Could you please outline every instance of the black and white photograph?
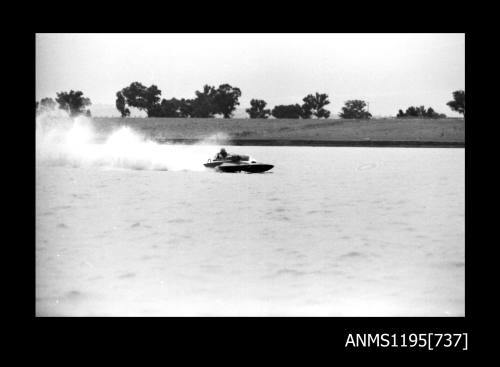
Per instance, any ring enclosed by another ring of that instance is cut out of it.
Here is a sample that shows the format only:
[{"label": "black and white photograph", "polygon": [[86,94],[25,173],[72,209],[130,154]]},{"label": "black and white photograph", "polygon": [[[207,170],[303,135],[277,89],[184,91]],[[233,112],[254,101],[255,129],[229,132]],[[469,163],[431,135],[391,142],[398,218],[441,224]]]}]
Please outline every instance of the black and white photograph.
[{"label": "black and white photograph", "polygon": [[465,317],[465,33],[35,33],[35,309],[36,317],[393,317]]}]

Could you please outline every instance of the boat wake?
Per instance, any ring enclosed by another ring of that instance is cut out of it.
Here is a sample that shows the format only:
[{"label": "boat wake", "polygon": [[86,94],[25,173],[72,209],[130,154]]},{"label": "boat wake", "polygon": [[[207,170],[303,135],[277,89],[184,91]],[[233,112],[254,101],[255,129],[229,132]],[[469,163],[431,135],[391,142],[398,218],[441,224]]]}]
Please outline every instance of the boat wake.
[{"label": "boat wake", "polygon": [[201,164],[206,161],[206,157],[213,155],[214,146],[206,143],[213,140],[211,136],[194,145],[168,144],[161,144],[145,138],[139,133],[129,126],[119,127],[105,136],[96,132],[95,126],[91,118],[80,116],[73,119],[61,111],[51,111],[37,116],[36,125],[36,161],[38,166],[45,165],[57,165],[77,167],[98,166],[98,167],[143,170],[194,171],[204,171],[205,167]]}]

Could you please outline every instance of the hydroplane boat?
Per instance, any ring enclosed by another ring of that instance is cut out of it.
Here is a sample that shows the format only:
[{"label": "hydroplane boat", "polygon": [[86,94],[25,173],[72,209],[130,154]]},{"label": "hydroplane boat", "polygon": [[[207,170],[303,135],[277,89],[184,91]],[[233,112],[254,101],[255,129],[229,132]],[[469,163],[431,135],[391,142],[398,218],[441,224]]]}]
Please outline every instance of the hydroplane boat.
[{"label": "hydroplane boat", "polygon": [[205,167],[214,169],[221,172],[232,173],[238,172],[257,173],[261,173],[272,169],[274,165],[263,163],[258,162],[252,159],[248,155],[236,154],[228,154],[223,147],[220,152],[216,154],[216,155],[213,159],[209,159],[204,165]]}]

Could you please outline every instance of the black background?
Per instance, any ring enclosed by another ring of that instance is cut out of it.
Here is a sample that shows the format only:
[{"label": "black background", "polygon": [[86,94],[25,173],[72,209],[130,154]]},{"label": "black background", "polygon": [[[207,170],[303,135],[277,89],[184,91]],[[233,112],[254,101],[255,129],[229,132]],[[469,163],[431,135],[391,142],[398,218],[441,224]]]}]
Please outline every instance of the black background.
[{"label": "black background", "polygon": [[[19,359],[30,358],[69,365],[84,363],[121,363],[175,365],[179,362],[246,364],[268,364],[297,362],[306,365],[325,364],[350,363],[339,359],[351,356],[360,351],[344,347],[348,333],[469,333],[469,352],[483,348],[486,335],[481,332],[480,320],[488,313],[474,305],[482,298],[478,278],[479,248],[487,241],[478,232],[479,222],[477,202],[471,191],[477,185],[471,174],[481,170],[478,160],[478,145],[473,122],[477,121],[474,99],[476,93],[471,71],[478,54],[474,53],[474,44],[482,35],[467,30],[466,11],[461,6],[437,8],[422,2],[414,6],[389,5],[352,3],[326,5],[306,3],[289,3],[278,5],[251,3],[217,3],[217,8],[213,5],[190,3],[182,10],[178,5],[150,3],[148,11],[138,11],[136,5],[125,3],[114,5],[85,3],[66,10],[63,3],[39,4],[24,12],[22,31],[5,32],[3,37],[13,41],[9,55],[15,55],[11,74],[25,98],[17,100],[15,134],[26,137],[20,145],[3,135],[10,151],[15,149],[16,157],[10,176],[18,194],[7,195],[14,203],[10,213],[9,230],[15,233],[11,242],[20,253],[17,257],[21,262],[15,265],[15,291],[5,302],[20,314],[7,335],[14,346]],[[310,32],[441,32],[466,33],[466,85],[468,102],[466,142],[466,317],[372,318],[299,317],[155,318],[35,318],[35,109],[25,108],[33,105],[35,94],[35,33],[54,32]],[[363,352],[421,352],[435,357],[440,351],[427,351],[416,348],[372,348]],[[448,358],[452,353],[460,357],[464,352],[454,353],[450,350],[444,352]],[[474,151],[474,170],[471,162]],[[26,96],[30,89],[33,97]]]}]

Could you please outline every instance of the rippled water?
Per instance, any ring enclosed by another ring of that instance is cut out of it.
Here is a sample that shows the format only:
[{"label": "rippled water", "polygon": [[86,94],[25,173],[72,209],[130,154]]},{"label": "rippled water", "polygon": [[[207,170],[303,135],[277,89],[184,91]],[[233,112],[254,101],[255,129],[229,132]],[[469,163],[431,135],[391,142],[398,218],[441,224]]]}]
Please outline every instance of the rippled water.
[{"label": "rippled water", "polygon": [[464,149],[261,147],[226,147],[231,152],[249,154],[276,167],[266,174],[225,174],[208,171],[162,171],[38,164],[36,187],[36,315],[218,315],[449,316],[464,315]]}]

